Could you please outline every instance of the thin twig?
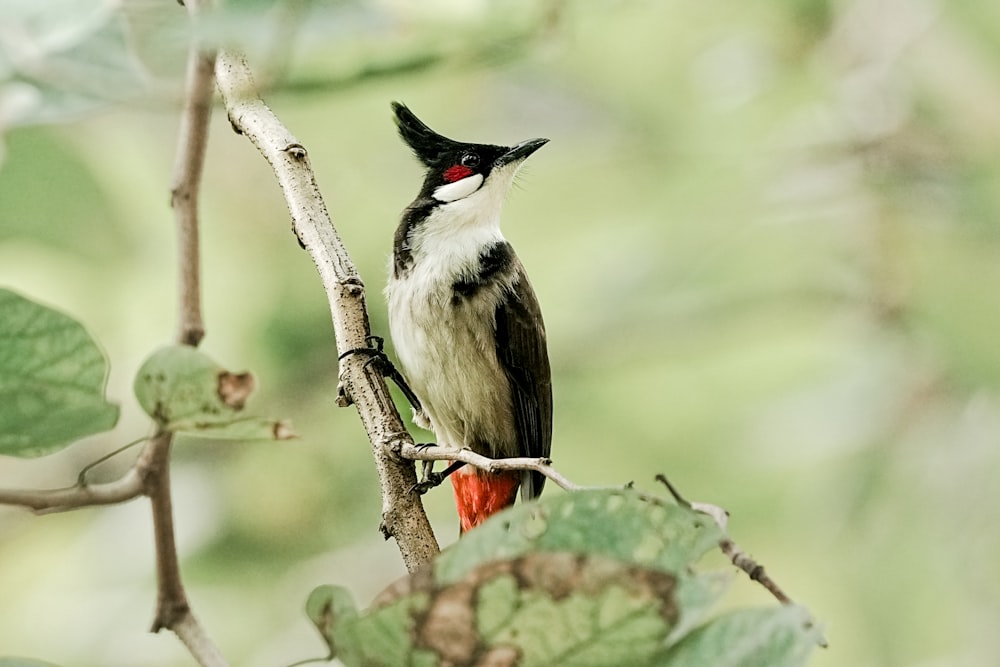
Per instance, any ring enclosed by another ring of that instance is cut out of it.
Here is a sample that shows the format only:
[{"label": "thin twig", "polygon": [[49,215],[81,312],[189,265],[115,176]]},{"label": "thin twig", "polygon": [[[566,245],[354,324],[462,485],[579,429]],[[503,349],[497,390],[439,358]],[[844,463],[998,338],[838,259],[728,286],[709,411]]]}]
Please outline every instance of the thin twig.
[{"label": "thin twig", "polygon": [[655,479],[664,485],[676,502],[693,510],[711,517],[718,525],[723,534],[723,538],[719,542],[720,549],[733,565],[747,574],[751,580],[756,581],[775,597],[782,605],[790,605],[795,603],[766,573],[764,567],[746,554],[726,533],[729,514],[724,509],[712,504],[688,501],[683,497],[672,483],[663,474],[657,474]]},{"label": "thin twig", "polygon": [[[331,221],[309,162],[308,152],[260,99],[249,68],[242,55],[221,51],[217,57],[216,76],[233,127],[253,143],[273,168],[291,214],[294,232],[300,245],[307,250],[315,263],[327,294],[339,353],[366,347],[371,334],[364,297],[364,284]],[[385,536],[395,538],[407,569],[412,572],[430,561],[440,550],[418,495],[407,493],[417,482],[413,463],[391,455],[388,444],[409,438],[389,393],[383,375],[361,355],[351,354],[343,358],[339,367],[343,396],[339,403],[355,405],[370,439],[382,493],[382,530]]]},{"label": "thin twig", "polygon": [[148,440],[149,436],[144,436],[128,443],[108,453],[89,463],[78,473],[77,480],[77,486],[82,487],[86,486],[87,482],[86,478],[88,473],[94,468],[129,449]]}]

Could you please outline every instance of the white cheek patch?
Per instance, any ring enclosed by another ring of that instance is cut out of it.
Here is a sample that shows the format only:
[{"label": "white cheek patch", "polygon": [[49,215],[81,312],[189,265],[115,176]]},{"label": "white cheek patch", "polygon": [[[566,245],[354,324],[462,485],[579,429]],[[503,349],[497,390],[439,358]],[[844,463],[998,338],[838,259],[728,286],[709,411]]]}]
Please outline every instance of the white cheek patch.
[{"label": "white cheek patch", "polygon": [[437,187],[433,193],[434,199],[443,202],[452,202],[467,197],[479,189],[484,180],[482,174],[474,174],[460,180]]}]

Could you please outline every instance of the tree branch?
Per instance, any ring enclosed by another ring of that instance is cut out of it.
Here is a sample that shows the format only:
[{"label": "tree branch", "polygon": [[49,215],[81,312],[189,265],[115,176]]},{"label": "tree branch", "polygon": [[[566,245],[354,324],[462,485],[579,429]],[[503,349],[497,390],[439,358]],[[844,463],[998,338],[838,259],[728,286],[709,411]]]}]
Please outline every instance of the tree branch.
[{"label": "tree branch", "polygon": [[0,504],[19,506],[29,509],[38,514],[57,513],[86,507],[121,503],[135,498],[143,494],[143,481],[144,471],[137,466],[133,466],[120,478],[112,482],[100,484],[79,484],[68,488],[46,490],[12,489],[0,489]]},{"label": "tree branch", "polygon": [[516,458],[494,459],[480,455],[468,449],[457,450],[434,445],[426,446],[417,446],[407,442],[400,442],[398,446],[399,455],[406,459],[426,461],[460,461],[490,473],[494,473],[502,471],[521,470],[535,471],[544,475],[559,487],[567,491],[574,491],[586,488],[572,482],[552,467],[550,458]]},{"label": "tree branch", "polygon": [[[214,85],[215,50],[201,50],[197,43],[192,43],[188,57],[184,101],[179,130],[170,202],[175,214],[179,255],[179,325],[178,340],[183,344],[198,346],[204,334],[200,295],[200,262],[198,210],[200,186],[206,151]],[[198,9],[198,0],[188,0],[189,11],[193,16]]]},{"label": "tree branch", "polygon": [[407,569],[412,572],[432,559],[439,548],[418,495],[407,493],[417,482],[413,463],[393,454],[391,444],[400,441],[412,442],[393,403],[381,373],[369,363],[370,355],[353,352],[367,350],[371,332],[366,309],[363,283],[331,221],[313,174],[306,150],[259,97],[249,67],[242,56],[224,51],[219,53],[215,75],[233,127],[253,143],[273,168],[291,214],[294,232],[301,246],[309,252],[319,272],[329,303],[340,357],[341,405],[354,402],[370,439],[382,492],[382,529],[385,536],[395,538]]},{"label": "tree branch", "polygon": [[[212,110],[215,52],[206,48],[193,36],[189,47],[184,98],[171,191],[171,205],[174,211],[178,242],[179,304],[178,313],[178,343],[197,347],[205,333],[200,298],[199,195]],[[183,584],[176,547],[170,481],[170,456],[173,440],[173,432],[158,432],[144,449],[138,463],[149,469],[144,490],[151,504],[155,544],[157,581],[157,603],[151,632],[166,628],[173,631],[202,667],[229,667],[227,662],[192,613]],[[194,22],[202,8],[202,0],[186,0],[189,18]]]},{"label": "tree branch", "polygon": [[174,536],[170,482],[170,467],[169,458],[174,433],[166,431],[157,434],[145,448],[140,458],[141,463],[150,471],[146,478],[145,493],[150,498],[153,518],[157,580],[157,606],[151,631],[156,632],[163,628],[171,628],[190,612],[181,578]]}]

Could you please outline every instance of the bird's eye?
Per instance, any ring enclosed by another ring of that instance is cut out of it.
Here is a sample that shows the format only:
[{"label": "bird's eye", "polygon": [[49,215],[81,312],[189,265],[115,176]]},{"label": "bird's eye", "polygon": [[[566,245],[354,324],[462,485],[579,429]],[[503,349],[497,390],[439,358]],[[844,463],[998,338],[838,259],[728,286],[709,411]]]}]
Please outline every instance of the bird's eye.
[{"label": "bird's eye", "polygon": [[465,167],[474,168],[478,166],[480,162],[480,159],[478,155],[474,153],[467,153],[462,156],[460,160],[460,164]]}]

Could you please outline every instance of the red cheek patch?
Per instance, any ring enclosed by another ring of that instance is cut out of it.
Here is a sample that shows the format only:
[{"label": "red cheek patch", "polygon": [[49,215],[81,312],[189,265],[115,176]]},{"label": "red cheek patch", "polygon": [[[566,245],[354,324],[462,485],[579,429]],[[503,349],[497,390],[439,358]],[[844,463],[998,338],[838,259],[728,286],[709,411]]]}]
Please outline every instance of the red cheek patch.
[{"label": "red cheek patch", "polygon": [[456,165],[449,168],[442,174],[445,181],[450,183],[458,181],[473,174],[473,170],[468,167],[460,165]]}]

